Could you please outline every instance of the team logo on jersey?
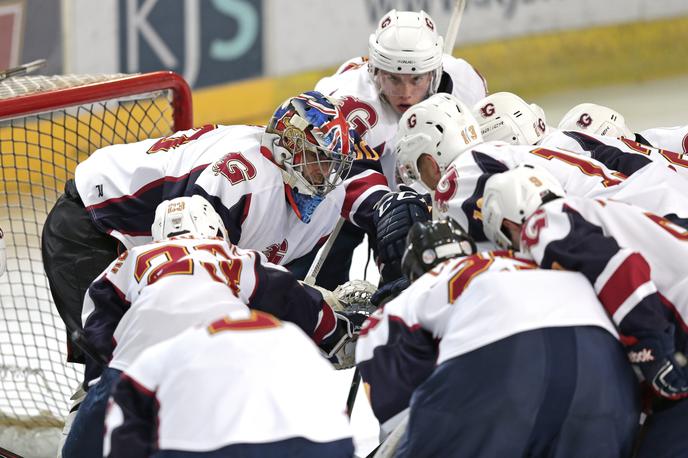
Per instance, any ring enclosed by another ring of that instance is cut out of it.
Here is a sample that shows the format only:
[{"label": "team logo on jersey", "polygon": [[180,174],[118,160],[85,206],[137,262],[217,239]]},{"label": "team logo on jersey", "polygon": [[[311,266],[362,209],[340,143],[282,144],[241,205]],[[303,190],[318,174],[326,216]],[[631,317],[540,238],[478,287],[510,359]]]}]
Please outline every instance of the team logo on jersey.
[{"label": "team logo on jersey", "polygon": [[543,210],[539,209],[531,216],[527,220],[521,232],[521,249],[525,248],[529,249],[538,243],[541,230],[547,226],[546,216]]},{"label": "team logo on jersey", "polygon": [[479,109],[480,113],[483,118],[487,118],[495,114],[495,108],[493,103],[489,103]]},{"label": "team logo on jersey", "polygon": [[415,127],[417,123],[417,119],[416,114],[413,114],[408,118],[407,123],[408,127],[411,128]]},{"label": "team logo on jersey", "polygon": [[225,155],[218,161],[214,163],[211,170],[216,175],[223,175],[233,186],[241,182],[255,178],[257,172],[255,166],[249,162],[240,152],[233,152]]},{"label": "team logo on jersey", "polygon": [[278,264],[283,259],[286,254],[288,250],[288,243],[286,239],[279,244],[273,244],[268,247],[262,251],[264,255],[268,258],[268,261],[274,264]]},{"label": "team logo on jersey", "polygon": [[587,113],[583,113],[579,118],[576,123],[579,127],[584,128],[586,128],[590,126],[592,122],[592,120],[591,116]]},{"label": "team logo on jersey", "polygon": [[458,173],[453,166],[446,171],[444,176],[440,180],[437,185],[434,196],[435,203],[437,204],[439,210],[445,214],[448,210],[448,203],[454,196],[458,188]]}]

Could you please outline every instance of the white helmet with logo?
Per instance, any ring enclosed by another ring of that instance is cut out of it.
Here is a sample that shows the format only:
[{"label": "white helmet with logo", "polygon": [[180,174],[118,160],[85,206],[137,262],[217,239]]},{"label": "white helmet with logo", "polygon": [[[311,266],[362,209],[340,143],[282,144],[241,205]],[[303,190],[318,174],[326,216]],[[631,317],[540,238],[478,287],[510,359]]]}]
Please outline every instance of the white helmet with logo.
[{"label": "white helmet with logo", "polygon": [[521,97],[509,92],[498,92],[484,98],[473,107],[473,114],[480,124],[483,137],[487,141],[493,141],[498,140],[513,144],[533,145],[538,143],[544,136],[546,132],[546,122],[544,112],[538,105],[526,103]]},{"label": "white helmet with logo", "polygon": [[559,129],[567,131],[577,131],[594,134],[613,137],[623,137],[634,139],[635,137],[632,131],[627,127],[624,117],[616,111],[608,107],[591,103],[583,103],[574,107],[564,115],[558,126]]},{"label": "white helmet with logo", "polygon": [[549,171],[542,167],[529,164],[522,164],[508,171],[491,176],[486,182],[483,195],[482,214],[483,230],[488,239],[494,242],[503,248],[508,249],[513,246],[509,232],[504,232],[504,221],[507,220],[520,225],[539,208],[545,202],[555,196],[561,197],[565,195],[563,187]]},{"label": "white helmet with logo", "polygon": [[369,68],[373,77],[376,70],[383,70],[390,73],[405,74],[424,74],[433,71],[433,79],[430,86],[430,92],[435,93],[440,82],[442,71],[443,39],[438,34],[436,25],[433,19],[423,11],[418,12],[404,11],[397,11],[393,9],[386,14],[380,21],[376,30],[369,38]]},{"label": "white helmet with logo", "polygon": [[154,241],[160,241],[177,235],[190,234],[203,238],[221,237],[227,240],[227,232],[221,219],[212,206],[206,199],[199,195],[188,197],[181,197],[164,201],[157,206],[154,223],[151,228],[152,236]]},{"label": "white helmet with logo", "polygon": [[436,161],[442,175],[457,156],[471,147],[483,142],[478,124],[471,114],[469,108],[454,96],[446,93],[438,93],[415,105],[405,112],[400,120],[396,143],[397,165],[398,174],[403,182],[408,185],[416,183],[431,191],[426,184],[421,181],[420,174],[417,163],[419,158],[422,154],[428,154]]}]

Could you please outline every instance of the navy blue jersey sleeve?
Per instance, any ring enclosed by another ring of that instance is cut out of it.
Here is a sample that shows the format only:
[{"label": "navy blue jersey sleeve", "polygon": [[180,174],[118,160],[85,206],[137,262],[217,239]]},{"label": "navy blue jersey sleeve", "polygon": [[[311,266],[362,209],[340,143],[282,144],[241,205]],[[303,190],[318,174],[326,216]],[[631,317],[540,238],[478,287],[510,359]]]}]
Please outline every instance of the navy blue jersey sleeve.
[{"label": "navy blue jersey sleeve", "polygon": [[[389,331],[387,342],[374,348],[372,358],[357,363],[363,380],[368,386],[368,391],[372,409],[379,422],[383,423],[408,407],[413,391],[428,378],[434,369],[438,354],[437,344],[430,333],[417,326],[409,326],[401,319],[394,316],[384,315],[384,319],[388,321]],[[376,325],[375,320],[380,320],[379,315],[372,315],[361,330],[361,337]]]},{"label": "navy blue jersey sleeve", "polygon": [[318,344],[325,337],[335,330],[336,320],[333,310],[324,300],[321,294],[317,289],[311,288],[298,282],[292,273],[276,266],[260,263],[260,257],[255,266],[257,282],[257,287],[248,304],[250,308],[269,313],[281,320],[291,322],[298,326]]},{"label": "navy blue jersey sleeve", "polygon": [[[87,339],[96,351],[110,359],[115,345],[113,334],[124,313],[129,309],[130,303],[126,299],[124,293],[117,288],[104,274],[90,286],[87,292],[94,305],[94,311],[89,315],[84,324],[84,332]],[[102,369],[98,364],[88,357],[86,357],[85,386],[92,380],[100,376]]]},{"label": "navy blue jersey sleeve", "polygon": [[[619,329],[623,344],[632,345],[645,338],[652,337],[660,340],[666,348],[674,348],[674,326],[651,278],[649,265],[640,253],[619,246],[615,239],[605,235],[600,227],[586,220],[574,210],[564,205],[561,211],[549,211],[556,206],[546,206],[529,218],[522,232],[521,244],[528,248],[542,267],[569,270],[580,272],[588,279],[605,309]],[[564,236],[551,239],[547,236],[548,227],[550,233],[558,232]],[[544,249],[531,250],[533,243],[540,244]],[[528,238],[536,234],[538,239]]]},{"label": "navy blue jersey sleeve", "polygon": [[151,456],[156,451],[157,437],[157,421],[158,403],[154,392],[148,390],[124,373],[112,392],[113,403],[109,409],[118,409],[121,413],[121,423],[109,431],[110,437],[110,450],[106,457],[111,458],[142,458]]},{"label": "navy blue jersey sleeve", "polygon": [[[506,165],[488,155],[473,150],[471,153],[483,174],[478,177],[476,185],[473,194],[460,205],[468,220],[468,233],[477,241],[485,241],[487,238],[484,233],[481,219],[476,216],[480,214],[480,209],[479,204],[483,196],[486,182],[494,173],[501,173],[508,170]],[[459,173],[459,185],[461,185],[461,177]]]}]

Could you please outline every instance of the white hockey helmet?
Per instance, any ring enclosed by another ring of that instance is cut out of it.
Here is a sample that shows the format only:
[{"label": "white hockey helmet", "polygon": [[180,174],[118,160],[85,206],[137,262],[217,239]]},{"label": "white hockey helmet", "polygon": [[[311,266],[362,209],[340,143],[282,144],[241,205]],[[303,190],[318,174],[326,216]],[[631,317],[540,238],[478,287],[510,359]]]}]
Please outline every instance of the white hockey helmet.
[{"label": "white hockey helmet", "polygon": [[473,106],[473,114],[480,124],[483,137],[487,141],[501,140],[511,144],[533,145],[538,143],[544,136],[547,130],[544,110],[536,104],[529,104],[515,94],[507,92],[499,92],[487,96]]},{"label": "white hockey helmet", "polygon": [[443,40],[439,35],[434,21],[426,12],[398,11],[393,9],[382,17],[375,32],[369,36],[369,68],[374,81],[375,70],[383,70],[390,73],[405,74],[422,74],[433,72],[430,87],[431,94],[436,92],[440,82],[442,72]]},{"label": "white hockey helmet", "polygon": [[199,195],[194,195],[190,197],[181,197],[164,201],[157,206],[154,223],[151,228],[152,236],[154,241],[160,241],[177,235],[190,234],[203,238],[221,237],[227,240],[227,233],[223,222],[210,203],[203,197]]},{"label": "white hockey helmet", "polygon": [[566,131],[577,131],[594,134],[613,137],[624,137],[632,139],[635,137],[632,131],[627,127],[624,117],[616,111],[608,107],[591,103],[582,103],[569,110],[563,117],[558,126],[559,129]]},{"label": "white hockey helmet", "polygon": [[549,171],[540,166],[528,164],[521,164],[513,169],[494,175],[487,180],[483,194],[482,213],[483,230],[488,239],[494,242],[503,248],[508,249],[512,247],[512,243],[509,232],[503,226],[504,221],[508,220],[520,225],[544,203],[550,200],[555,196],[561,197],[565,195],[563,187]]},{"label": "white hockey helmet", "polygon": [[418,159],[423,154],[428,154],[434,159],[438,166],[442,175],[456,157],[473,146],[483,142],[478,124],[470,112],[469,108],[454,96],[446,93],[438,93],[408,109],[400,119],[395,150],[397,155],[396,163],[398,174],[404,184],[410,185],[416,182],[431,192],[427,184],[422,182],[418,165]]}]

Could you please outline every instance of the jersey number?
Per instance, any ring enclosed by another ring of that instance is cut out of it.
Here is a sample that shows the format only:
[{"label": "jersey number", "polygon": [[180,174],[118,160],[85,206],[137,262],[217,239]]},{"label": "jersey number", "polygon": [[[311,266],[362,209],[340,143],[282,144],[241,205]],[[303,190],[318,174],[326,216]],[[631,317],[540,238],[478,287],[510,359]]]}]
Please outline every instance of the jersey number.
[{"label": "jersey number", "polygon": [[[194,263],[187,248],[181,245],[167,244],[142,253],[136,259],[134,275],[138,283],[147,276],[147,284],[150,285],[162,278],[169,275],[192,275],[194,271]],[[201,266],[206,270],[213,280],[227,285],[237,297],[239,293],[239,284],[242,267],[241,260],[231,258],[222,245],[213,243],[194,246],[193,250],[202,250],[210,252],[217,260],[216,262],[200,261]]]},{"label": "jersey number", "polygon": [[197,139],[201,136],[215,129],[215,125],[208,124],[201,127],[202,128],[196,129],[195,133],[188,137],[184,134],[180,134],[179,136],[171,136],[162,138],[156,142],[147,150],[146,154],[152,154],[165,151],[176,148],[189,142]]},{"label": "jersey number", "polygon": [[586,158],[580,156],[567,154],[563,152],[551,150],[544,148],[538,148],[531,151],[530,153],[549,160],[555,159],[577,167],[583,174],[591,176],[597,176],[601,178],[603,186],[607,187],[620,184],[626,177],[620,174],[617,178],[613,178],[607,175],[603,169],[598,165],[585,159]]}]

